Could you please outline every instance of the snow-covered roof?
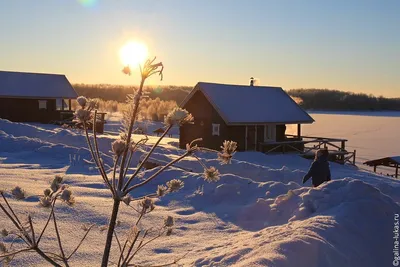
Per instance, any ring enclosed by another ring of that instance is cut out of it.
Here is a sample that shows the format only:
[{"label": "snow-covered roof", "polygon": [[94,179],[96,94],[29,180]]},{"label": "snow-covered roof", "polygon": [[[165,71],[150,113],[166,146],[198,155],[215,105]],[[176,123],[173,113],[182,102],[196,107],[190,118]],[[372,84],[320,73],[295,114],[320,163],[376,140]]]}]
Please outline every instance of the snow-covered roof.
[{"label": "snow-covered roof", "polygon": [[76,98],[77,94],[65,76],[66,75],[54,74],[32,73],[1,71],[0,71],[0,97],[27,98]]},{"label": "snow-covered roof", "polygon": [[310,115],[306,112],[280,87],[252,86],[219,84],[213,83],[199,82],[183,102],[180,107],[183,107],[196,92],[200,90],[219,113],[226,123],[230,125],[241,124],[286,123],[284,124],[307,123],[313,123],[314,121]]},{"label": "snow-covered roof", "polygon": [[364,162],[365,165],[372,166],[376,166],[380,165],[387,166],[400,165],[400,156],[390,156],[392,157],[388,157],[377,159]]}]

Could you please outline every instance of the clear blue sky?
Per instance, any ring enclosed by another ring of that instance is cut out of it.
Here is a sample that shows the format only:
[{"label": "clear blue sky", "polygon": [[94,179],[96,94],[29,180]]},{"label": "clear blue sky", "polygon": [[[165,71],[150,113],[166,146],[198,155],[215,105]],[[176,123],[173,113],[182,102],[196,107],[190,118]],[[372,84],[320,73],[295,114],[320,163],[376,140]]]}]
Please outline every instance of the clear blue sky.
[{"label": "clear blue sky", "polygon": [[298,88],[327,88],[395,97],[400,97],[400,0],[290,0],[245,0],[92,0],[66,0],[0,0],[0,70],[65,73],[72,83],[138,84],[138,76],[129,77],[122,75],[119,49],[129,40],[138,40],[147,44],[151,55],[156,55],[165,65],[165,79],[161,83],[155,78],[151,80],[151,84],[178,85],[193,85],[199,81],[246,84],[251,76],[259,78],[262,85],[272,85],[281,86],[285,89]]}]

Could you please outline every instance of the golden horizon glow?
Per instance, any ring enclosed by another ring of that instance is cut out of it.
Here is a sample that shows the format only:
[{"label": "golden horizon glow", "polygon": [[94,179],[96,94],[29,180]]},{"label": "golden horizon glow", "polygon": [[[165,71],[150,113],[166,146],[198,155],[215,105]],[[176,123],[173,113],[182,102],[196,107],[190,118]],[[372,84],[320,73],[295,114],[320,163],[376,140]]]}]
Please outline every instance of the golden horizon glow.
[{"label": "golden horizon glow", "polygon": [[124,66],[130,66],[131,68],[135,68],[144,63],[148,56],[148,51],[147,46],[143,43],[138,42],[134,41],[130,41],[127,43],[120,49],[119,53],[121,61]]}]

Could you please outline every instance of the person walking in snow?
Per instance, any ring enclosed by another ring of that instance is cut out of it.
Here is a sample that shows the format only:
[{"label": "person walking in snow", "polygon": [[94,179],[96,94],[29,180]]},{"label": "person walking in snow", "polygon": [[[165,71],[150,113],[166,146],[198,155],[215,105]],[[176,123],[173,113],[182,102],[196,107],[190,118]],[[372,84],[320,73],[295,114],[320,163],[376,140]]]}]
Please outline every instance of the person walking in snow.
[{"label": "person walking in snow", "polygon": [[328,160],[329,153],[327,149],[321,149],[317,151],[316,150],[315,158],[308,172],[303,178],[303,184],[309,180],[311,177],[312,179],[312,183],[314,187],[318,187],[321,184],[326,181],[330,181],[331,177],[330,168]]}]

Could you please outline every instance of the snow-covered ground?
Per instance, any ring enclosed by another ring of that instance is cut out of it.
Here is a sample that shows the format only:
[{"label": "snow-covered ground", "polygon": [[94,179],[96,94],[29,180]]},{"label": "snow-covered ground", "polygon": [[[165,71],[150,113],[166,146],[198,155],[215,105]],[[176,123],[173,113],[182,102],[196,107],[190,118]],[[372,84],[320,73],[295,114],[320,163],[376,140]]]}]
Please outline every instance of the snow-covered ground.
[{"label": "snow-covered ground", "polygon": [[[162,238],[152,244],[138,256],[137,262],[143,264],[156,264],[168,262],[189,252],[179,263],[183,266],[294,266],[302,267],[324,266],[392,266],[394,242],[394,214],[400,214],[400,181],[349,166],[331,164],[333,180],[316,189],[308,187],[310,182],[303,186],[301,180],[311,162],[295,155],[265,155],[254,152],[237,152],[231,165],[219,165],[214,154],[203,153],[198,156],[209,166],[217,166],[222,178],[216,183],[206,183],[202,177],[202,169],[195,159],[188,157],[137,193],[144,194],[155,191],[156,186],[174,178],[182,179],[186,184],[180,192],[168,195],[157,202],[156,210],[146,219],[141,227],[157,226],[168,214],[176,218],[176,228],[171,236]],[[19,213],[31,213],[40,229],[47,218],[48,210],[38,207],[38,197],[56,174],[63,175],[77,197],[75,207],[57,206],[57,215],[60,219],[61,237],[65,243],[67,251],[71,251],[83,233],[82,224],[95,223],[99,225],[89,236],[78,253],[72,259],[72,266],[99,266],[102,249],[106,233],[99,230],[102,225],[106,225],[112,204],[109,194],[95,168],[83,159],[90,159],[83,134],[76,130],[68,130],[47,125],[14,123],[0,119],[0,189],[9,190],[18,185],[24,188],[29,196],[26,201],[10,201]],[[366,132],[374,126],[380,128],[373,136],[379,135],[382,142],[390,138],[385,128],[397,122],[386,118],[369,123],[349,124],[345,127],[346,116],[326,123],[318,117],[324,115],[313,115],[321,129],[305,129],[304,133],[348,138],[353,146],[370,147]],[[165,162],[175,158],[183,152],[176,147],[178,139],[166,137],[151,158],[160,162]],[[39,257],[31,253],[18,255],[11,266],[47,266]],[[121,223],[117,230],[121,236],[135,221],[136,213],[122,205]],[[100,149],[105,155],[105,164],[111,166],[110,144],[117,136],[104,134],[99,136]],[[116,131],[119,126],[115,116],[108,118],[107,130]],[[1,214],[0,228],[12,229],[12,225]],[[363,143],[354,143],[349,133],[355,133],[356,128]],[[51,235],[45,241],[55,245],[46,250],[56,250],[56,240]],[[400,150],[394,146],[388,146],[385,153],[394,154]],[[132,165],[136,166],[141,154],[137,154]],[[157,169],[146,171],[145,176],[154,173]],[[150,136],[150,144],[155,142],[156,137]],[[159,126],[151,124],[148,129]]]}]

